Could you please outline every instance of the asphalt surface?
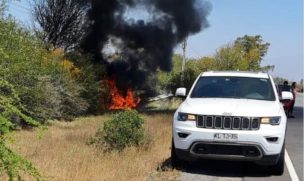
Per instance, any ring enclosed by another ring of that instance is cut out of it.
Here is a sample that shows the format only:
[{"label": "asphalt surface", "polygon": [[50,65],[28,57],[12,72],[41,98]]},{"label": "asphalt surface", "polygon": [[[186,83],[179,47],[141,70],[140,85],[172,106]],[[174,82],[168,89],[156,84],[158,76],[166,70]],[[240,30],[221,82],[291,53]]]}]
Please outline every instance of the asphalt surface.
[{"label": "asphalt surface", "polygon": [[288,119],[287,135],[286,140],[286,147],[289,154],[292,162],[295,168],[297,174],[300,180],[303,180],[303,94],[298,94],[296,98],[296,102],[294,110],[294,114],[295,118],[292,118]]},{"label": "asphalt surface", "polygon": [[[266,167],[259,166],[253,163],[244,162],[212,161],[205,160],[203,161],[199,161],[188,165],[182,169],[181,181],[254,181],[258,180],[265,181],[291,181],[291,175],[285,165],[285,173],[281,176],[275,176],[268,173]],[[303,179],[303,94],[298,94],[296,98],[296,102],[295,106],[294,113],[295,118],[289,118],[287,123],[286,144],[286,149],[288,153],[297,175],[300,181],[304,180]]]}]

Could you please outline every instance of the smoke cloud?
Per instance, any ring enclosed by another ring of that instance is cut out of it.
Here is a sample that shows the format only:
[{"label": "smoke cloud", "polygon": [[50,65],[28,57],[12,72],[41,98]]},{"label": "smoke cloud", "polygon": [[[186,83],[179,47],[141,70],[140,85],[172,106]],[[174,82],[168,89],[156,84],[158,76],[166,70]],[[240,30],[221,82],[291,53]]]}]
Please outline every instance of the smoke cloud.
[{"label": "smoke cloud", "polygon": [[[208,22],[206,18],[209,13],[210,7],[207,2],[200,0],[91,0],[88,15],[88,31],[85,39],[82,44],[82,49],[87,53],[92,53],[95,57],[95,61],[106,65],[107,69],[108,77],[116,80],[119,88],[126,91],[127,86],[137,90],[153,91],[155,87],[155,74],[158,69],[165,71],[170,71],[172,66],[172,57],[174,49],[186,37],[199,32],[208,27]],[[138,8],[144,8],[149,17],[138,18],[142,13],[137,14],[136,20],[126,16],[127,11]],[[113,48],[111,56],[105,52],[110,52]]]}]

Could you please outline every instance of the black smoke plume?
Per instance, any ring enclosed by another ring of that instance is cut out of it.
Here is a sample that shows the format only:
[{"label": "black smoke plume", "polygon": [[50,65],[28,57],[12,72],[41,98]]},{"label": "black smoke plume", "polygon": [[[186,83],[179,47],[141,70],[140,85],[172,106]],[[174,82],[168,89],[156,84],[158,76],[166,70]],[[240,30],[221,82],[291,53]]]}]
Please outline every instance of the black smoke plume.
[{"label": "black smoke plume", "polygon": [[[132,87],[133,89],[150,91],[155,89],[155,74],[158,69],[165,71],[170,71],[172,66],[172,57],[174,49],[186,37],[199,32],[209,26],[206,17],[209,12],[209,4],[201,0],[91,0],[88,13],[88,31],[85,39],[82,44],[82,49],[87,53],[92,53],[95,57],[95,61],[105,64],[107,68],[108,77],[116,79],[117,85],[120,89],[124,90],[128,87]],[[125,13],[131,8],[142,8],[146,9],[150,16],[141,20],[136,20],[124,17]],[[104,51],[109,46],[115,47],[116,52],[109,57]]]}]

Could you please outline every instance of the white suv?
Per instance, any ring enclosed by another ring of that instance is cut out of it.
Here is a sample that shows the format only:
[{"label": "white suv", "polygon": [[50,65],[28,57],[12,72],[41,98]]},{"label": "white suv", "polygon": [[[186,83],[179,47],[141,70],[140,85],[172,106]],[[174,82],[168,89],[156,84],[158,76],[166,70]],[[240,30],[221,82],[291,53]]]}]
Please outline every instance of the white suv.
[{"label": "white suv", "polygon": [[[259,164],[268,165],[273,173],[279,175],[284,172],[284,163],[286,123],[287,119],[284,110],[277,93],[275,85],[271,76],[265,73],[241,72],[212,72],[204,72],[197,78],[188,95],[185,100],[176,111],[174,115],[172,135],[173,135],[171,157],[173,167],[178,166],[185,161],[189,161],[201,158],[204,159],[213,159],[247,161],[253,161]],[[186,96],[186,88],[179,88],[176,92],[176,96]],[[285,91],[282,95],[282,99],[292,99],[292,94]]]}]

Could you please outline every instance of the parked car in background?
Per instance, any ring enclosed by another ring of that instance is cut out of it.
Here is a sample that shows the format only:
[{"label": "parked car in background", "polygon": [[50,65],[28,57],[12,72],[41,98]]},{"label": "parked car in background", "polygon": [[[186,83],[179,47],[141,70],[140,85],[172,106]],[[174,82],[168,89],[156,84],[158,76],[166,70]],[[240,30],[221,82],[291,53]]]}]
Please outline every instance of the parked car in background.
[{"label": "parked car in background", "polygon": [[288,113],[292,107],[292,101],[294,100],[286,99],[282,99],[282,92],[292,92],[291,86],[289,85],[285,85],[281,84],[277,86],[277,88],[278,94],[280,98],[284,108],[286,115],[288,115]]}]

